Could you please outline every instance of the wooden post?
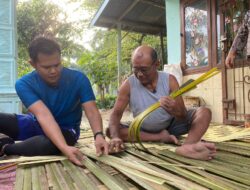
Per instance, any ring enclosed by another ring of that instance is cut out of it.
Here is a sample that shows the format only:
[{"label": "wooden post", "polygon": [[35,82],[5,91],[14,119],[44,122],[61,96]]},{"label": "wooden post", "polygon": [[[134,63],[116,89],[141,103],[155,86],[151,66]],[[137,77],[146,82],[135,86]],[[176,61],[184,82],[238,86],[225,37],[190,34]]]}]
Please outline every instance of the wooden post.
[{"label": "wooden post", "polygon": [[117,25],[117,63],[118,69],[117,67],[118,71],[117,70],[118,74],[118,80],[117,78],[118,82],[118,87],[120,86],[121,78],[121,60],[122,62],[121,55],[121,25],[119,22]]}]

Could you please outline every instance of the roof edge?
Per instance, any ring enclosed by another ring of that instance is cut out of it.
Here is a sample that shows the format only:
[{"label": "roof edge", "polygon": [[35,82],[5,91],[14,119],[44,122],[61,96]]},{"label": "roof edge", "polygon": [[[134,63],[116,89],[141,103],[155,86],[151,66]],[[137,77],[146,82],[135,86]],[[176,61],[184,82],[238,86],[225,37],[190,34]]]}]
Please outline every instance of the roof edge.
[{"label": "roof edge", "polygon": [[99,9],[96,13],[92,20],[91,21],[90,26],[94,26],[98,19],[102,13],[103,11],[106,7],[110,1],[111,0],[105,0],[99,8]]}]

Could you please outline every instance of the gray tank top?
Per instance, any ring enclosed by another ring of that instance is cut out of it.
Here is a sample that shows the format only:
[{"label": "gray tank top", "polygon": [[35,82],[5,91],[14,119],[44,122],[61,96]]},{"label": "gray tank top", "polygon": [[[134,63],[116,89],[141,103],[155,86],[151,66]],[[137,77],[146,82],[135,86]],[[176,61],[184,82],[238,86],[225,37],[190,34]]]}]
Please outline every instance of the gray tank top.
[{"label": "gray tank top", "polygon": [[[132,112],[134,117],[135,117],[142,112],[151,105],[157,102],[163,96],[168,96],[170,91],[169,86],[169,74],[165,72],[159,71],[158,72],[158,80],[156,88],[156,92],[154,93],[150,91],[142,85],[135,75],[131,75],[128,79],[130,86],[130,108]],[[160,107],[146,117],[146,118],[142,124],[142,129],[149,132],[158,132],[166,128],[169,124],[172,118],[164,109]]]}]

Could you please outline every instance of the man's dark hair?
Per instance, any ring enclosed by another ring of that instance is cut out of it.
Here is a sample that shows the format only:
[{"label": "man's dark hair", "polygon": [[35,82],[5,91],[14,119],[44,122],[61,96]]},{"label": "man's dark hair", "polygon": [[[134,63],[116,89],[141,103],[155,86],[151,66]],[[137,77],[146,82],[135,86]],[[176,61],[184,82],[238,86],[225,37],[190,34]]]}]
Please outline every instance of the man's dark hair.
[{"label": "man's dark hair", "polygon": [[156,51],[153,47],[152,49],[151,56],[153,63],[154,63],[158,60],[158,56]]},{"label": "man's dark hair", "polygon": [[40,37],[36,37],[30,44],[28,49],[30,58],[33,62],[37,62],[38,60],[38,54],[41,53],[48,55],[50,55],[56,52],[59,52],[57,53],[61,54],[61,50],[59,44],[54,40],[50,38],[44,37],[38,36]]}]

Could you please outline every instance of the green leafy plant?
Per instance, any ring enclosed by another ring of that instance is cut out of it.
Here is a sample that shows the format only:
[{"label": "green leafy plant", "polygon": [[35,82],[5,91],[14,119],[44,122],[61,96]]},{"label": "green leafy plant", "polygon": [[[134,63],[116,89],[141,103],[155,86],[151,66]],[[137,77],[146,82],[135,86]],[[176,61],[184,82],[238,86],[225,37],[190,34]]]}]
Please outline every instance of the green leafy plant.
[{"label": "green leafy plant", "polygon": [[109,109],[113,108],[114,104],[115,104],[116,96],[112,95],[107,95],[103,98],[105,99],[101,99],[100,97],[97,97],[96,102],[98,108],[101,109]]}]

